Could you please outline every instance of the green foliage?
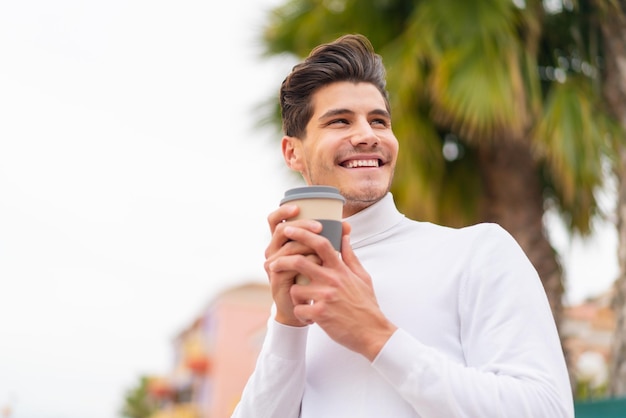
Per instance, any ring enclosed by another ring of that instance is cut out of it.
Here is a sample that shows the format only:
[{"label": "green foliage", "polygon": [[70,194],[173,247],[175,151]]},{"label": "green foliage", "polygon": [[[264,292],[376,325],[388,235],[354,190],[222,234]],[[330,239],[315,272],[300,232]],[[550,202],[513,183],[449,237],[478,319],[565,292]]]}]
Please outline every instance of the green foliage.
[{"label": "green foliage", "polygon": [[543,116],[535,127],[532,136],[536,151],[543,157],[550,172],[559,174],[551,176],[552,184],[548,191],[557,198],[565,218],[571,228],[584,233],[589,232],[589,219],[596,215],[598,210],[593,192],[602,185],[603,175],[602,163],[603,156],[611,154],[610,137],[616,126],[604,113],[596,111],[602,104],[598,95],[594,93],[587,82],[579,77],[570,77],[564,82],[553,85],[546,98]]},{"label": "green foliage", "polygon": [[415,2],[410,0],[289,0],[282,6],[278,7],[272,12],[264,37],[267,53],[271,55],[285,53],[292,53],[298,56],[306,56],[312,47],[320,43],[329,41],[346,33],[366,33],[375,47],[379,47],[385,44],[402,32],[406,17],[414,8]]},{"label": "green foliage", "polygon": [[606,382],[599,386],[595,386],[586,381],[577,381],[576,386],[574,392],[574,398],[576,402],[585,401],[591,401],[601,399],[606,399],[608,394],[608,387]]},{"label": "green foliage", "polygon": [[[291,0],[273,11],[263,36],[268,55],[289,53],[302,58],[315,46],[346,33],[361,33],[368,37],[385,62],[394,118],[394,130],[402,148],[392,190],[401,210],[411,217],[458,226],[480,221],[479,202],[482,194],[478,151],[496,141],[524,141],[536,156],[537,176],[543,181],[544,195],[560,212],[572,231],[584,234],[589,232],[592,219],[599,214],[595,193],[603,185],[603,161],[612,161],[616,128],[608,116],[600,91],[602,51],[599,45],[599,19],[591,1],[578,1],[572,6],[547,10],[542,0],[513,1],[509,0]],[[452,159],[443,155],[444,146],[454,146],[460,152]]]},{"label": "green foliage", "polygon": [[155,401],[149,396],[148,389],[149,378],[145,376],[141,376],[137,386],[128,390],[125,396],[125,401],[121,411],[122,416],[126,418],[148,418],[157,411],[158,407]]}]

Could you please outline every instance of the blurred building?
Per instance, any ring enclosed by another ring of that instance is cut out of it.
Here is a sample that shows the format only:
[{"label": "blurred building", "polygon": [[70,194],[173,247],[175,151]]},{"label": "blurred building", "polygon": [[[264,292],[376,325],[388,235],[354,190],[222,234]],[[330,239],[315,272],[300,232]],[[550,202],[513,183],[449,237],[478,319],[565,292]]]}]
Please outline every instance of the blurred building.
[{"label": "blurred building", "polygon": [[151,394],[161,400],[161,410],[151,418],[228,418],[239,400],[243,388],[254,368],[266,331],[266,326],[272,301],[268,285],[250,283],[227,290],[215,297],[204,311],[174,339],[174,361],[172,371],[169,376],[153,380]]},{"label": "blurred building", "polygon": [[616,328],[616,316],[611,304],[614,291],[612,287],[607,292],[576,305],[565,307],[561,329],[565,349],[569,359],[574,368],[577,390],[584,389],[588,392],[579,393],[580,396],[586,397],[593,393],[597,396],[602,396],[608,382],[608,365],[610,360],[613,338]]}]

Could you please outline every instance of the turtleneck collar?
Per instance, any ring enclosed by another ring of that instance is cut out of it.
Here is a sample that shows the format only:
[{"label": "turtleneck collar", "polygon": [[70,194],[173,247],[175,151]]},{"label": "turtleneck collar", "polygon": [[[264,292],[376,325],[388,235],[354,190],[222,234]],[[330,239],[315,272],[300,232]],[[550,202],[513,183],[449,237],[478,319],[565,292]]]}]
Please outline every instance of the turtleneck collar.
[{"label": "turtleneck collar", "polygon": [[343,220],[351,224],[352,229],[351,232],[351,243],[354,248],[358,248],[360,243],[367,239],[384,232],[388,230],[403,220],[404,216],[397,210],[391,193],[387,193],[381,200],[361,211]]}]

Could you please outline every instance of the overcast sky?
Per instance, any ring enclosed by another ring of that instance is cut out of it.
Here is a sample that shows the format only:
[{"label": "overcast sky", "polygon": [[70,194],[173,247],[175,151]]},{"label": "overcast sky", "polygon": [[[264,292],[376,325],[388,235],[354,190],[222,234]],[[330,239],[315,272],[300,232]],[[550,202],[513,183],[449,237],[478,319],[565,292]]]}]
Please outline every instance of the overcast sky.
[{"label": "overcast sky", "polygon": [[[12,405],[15,418],[111,418],[117,416],[126,389],[135,384],[140,374],[167,372],[171,359],[171,338],[197,315],[218,291],[246,281],[264,281],[263,253],[268,237],[266,214],[277,205],[285,188],[300,184],[283,166],[275,131],[255,127],[258,104],[274,93],[293,62],[288,59],[259,60],[258,36],[266,8],[278,0],[248,0],[236,2],[117,0],[84,2],[77,0],[23,0],[0,2],[0,407]],[[601,233],[585,246],[567,239],[555,225],[552,231],[570,274],[569,297],[573,302],[605,289],[617,274],[614,231],[600,224]]]}]

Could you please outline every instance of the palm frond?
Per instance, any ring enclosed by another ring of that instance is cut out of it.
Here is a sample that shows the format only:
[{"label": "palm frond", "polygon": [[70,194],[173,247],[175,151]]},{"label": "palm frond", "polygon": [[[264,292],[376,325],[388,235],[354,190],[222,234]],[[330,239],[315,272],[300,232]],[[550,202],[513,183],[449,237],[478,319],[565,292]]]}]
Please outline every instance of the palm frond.
[{"label": "palm frond", "polygon": [[604,156],[610,154],[610,120],[598,111],[600,107],[599,99],[594,93],[587,79],[580,77],[569,77],[565,82],[553,84],[548,94],[542,117],[532,133],[532,137],[535,150],[541,158],[545,159],[548,174],[552,180],[561,211],[569,212],[570,227],[584,234],[590,231],[589,221],[597,210],[597,204],[594,193],[601,187],[604,177],[602,162]]}]

